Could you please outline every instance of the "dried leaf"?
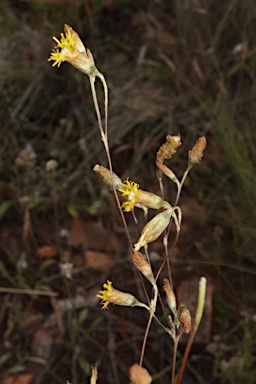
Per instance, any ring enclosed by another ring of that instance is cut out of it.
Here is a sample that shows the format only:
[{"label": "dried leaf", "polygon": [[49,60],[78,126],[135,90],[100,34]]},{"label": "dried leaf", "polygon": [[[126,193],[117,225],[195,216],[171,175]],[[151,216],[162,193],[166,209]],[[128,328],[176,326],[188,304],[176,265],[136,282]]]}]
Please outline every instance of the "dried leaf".
[{"label": "dried leaf", "polygon": [[114,267],[114,262],[113,257],[109,254],[101,252],[91,251],[85,251],[84,254],[85,260],[85,264],[90,267],[100,271],[105,271],[110,269]]},{"label": "dried leaf", "polygon": [[58,250],[56,246],[51,246],[47,245],[45,246],[39,247],[37,250],[37,255],[41,258],[53,258],[57,256],[58,252]]},{"label": "dried leaf", "polygon": [[1,384],[28,384],[32,383],[33,379],[34,379],[34,375],[30,373],[24,373],[17,375],[8,377],[2,380]]}]

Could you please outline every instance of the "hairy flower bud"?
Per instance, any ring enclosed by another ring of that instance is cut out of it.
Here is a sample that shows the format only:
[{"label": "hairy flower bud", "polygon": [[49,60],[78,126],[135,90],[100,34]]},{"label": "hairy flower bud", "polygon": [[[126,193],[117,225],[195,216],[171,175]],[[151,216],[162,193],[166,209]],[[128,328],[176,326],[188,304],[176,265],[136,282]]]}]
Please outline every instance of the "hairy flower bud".
[{"label": "hairy flower bud", "polygon": [[172,287],[168,279],[165,278],[164,280],[164,284],[163,288],[164,292],[165,290],[167,303],[170,309],[175,316],[176,312],[176,298]]},{"label": "hairy flower bud", "polygon": [[158,209],[163,208],[167,209],[171,208],[170,204],[162,199],[161,197],[153,193],[139,189],[136,197],[135,207],[138,204],[142,205],[148,208],[154,209]]},{"label": "hairy flower bud", "polygon": [[189,333],[190,332],[192,327],[191,324],[191,316],[190,312],[186,306],[185,305],[181,305],[178,310],[178,312],[180,324],[182,328],[185,333]]},{"label": "hairy flower bud", "polygon": [[138,251],[141,247],[145,246],[149,243],[154,241],[162,234],[169,224],[173,211],[172,209],[168,209],[158,214],[146,224],[141,233],[141,235],[138,241],[135,245],[135,250]]},{"label": "hairy flower bud", "polygon": [[96,366],[93,366],[92,369],[91,373],[91,377],[90,384],[96,384],[98,377],[98,371]]},{"label": "hairy flower bud", "polygon": [[112,172],[108,169],[98,164],[96,164],[93,169],[101,178],[106,185],[108,186],[110,190],[113,190],[113,185],[115,190],[117,190],[122,187],[122,182],[120,178],[113,172],[111,173]]},{"label": "hairy flower bud", "polygon": [[132,384],[149,384],[152,382],[152,378],[146,369],[140,366],[140,365],[136,363],[132,366],[130,367],[129,374]]},{"label": "hairy flower bud", "polygon": [[194,146],[188,153],[188,160],[190,165],[194,165],[195,164],[200,163],[201,160],[203,156],[203,152],[206,146],[207,142],[205,137],[204,136],[200,138],[199,138]]},{"label": "hairy flower bud", "polygon": [[139,271],[152,283],[154,282],[154,279],[152,271],[150,264],[146,261],[140,252],[136,251],[134,251],[132,255],[132,259],[134,263],[134,264]]},{"label": "hairy flower bud", "polygon": [[156,159],[157,167],[159,164],[163,164],[163,163],[165,159],[169,159],[175,154],[176,150],[181,144],[181,140],[180,135],[170,136],[172,135],[167,135],[166,138],[166,142],[160,147],[158,152],[157,153],[157,161]]}]

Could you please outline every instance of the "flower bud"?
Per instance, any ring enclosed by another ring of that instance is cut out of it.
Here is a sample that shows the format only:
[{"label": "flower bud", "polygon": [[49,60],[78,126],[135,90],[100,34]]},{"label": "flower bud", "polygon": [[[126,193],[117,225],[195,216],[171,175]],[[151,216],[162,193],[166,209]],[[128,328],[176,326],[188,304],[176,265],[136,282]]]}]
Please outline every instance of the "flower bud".
[{"label": "flower bud", "polygon": [[204,136],[200,138],[199,138],[194,146],[188,153],[188,160],[190,165],[194,165],[195,164],[200,163],[201,160],[203,156],[203,152],[206,146],[207,142],[205,137]]},{"label": "flower bud", "polygon": [[199,282],[199,283],[198,302],[196,311],[195,320],[198,325],[200,323],[204,308],[205,303],[206,289],[206,283],[207,285],[206,278],[202,276]]},{"label": "flower bud", "polygon": [[181,142],[180,135],[177,135],[173,136],[167,135],[166,138],[166,142],[160,147],[158,152],[157,153],[157,158],[156,162],[158,166],[158,163],[163,164],[163,163],[165,159],[169,159],[175,154],[176,150],[181,144]]},{"label": "flower bud", "polygon": [[158,162],[157,161],[157,165],[159,169],[164,174],[171,180],[175,182],[177,185],[179,182],[174,172],[169,168],[165,165]]},{"label": "flower bud", "polygon": [[167,303],[170,309],[175,316],[176,312],[176,298],[174,292],[170,283],[169,280],[165,278],[164,280],[164,284],[163,289],[165,291],[166,295]]},{"label": "flower bud", "polygon": [[96,384],[98,377],[98,371],[96,366],[92,366],[91,376],[90,383],[91,384]]},{"label": "flower bud", "polygon": [[113,172],[111,173],[112,172],[108,169],[98,164],[96,164],[93,169],[101,178],[105,184],[107,184],[110,190],[113,190],[113,185],[115,190],[117,190],[122,187],[122,182],[120,178]]},{"label": "flower bud", "polygon": [[154,282],[154,279],[152,271],[150,264],[146,261],[140,252],[136,251],[134,251],[132,255],[132,257],[134,264],[139,271],[152,283]]},{"label": "flower bud", "polygon": [[141,247],[145,246],[149,243],[154,241],[162,234],[169,224],[173,212],[172,208],[158,214],[146,224],[141,233],[141,235],[138,241],[135,245],[135,250],[138,251]]},{"label": "flower bud", "polygon": [[185,305],[181,305],[178,310],[178,313],[180,324],[182,328],[182,329],[185,333],[189,333],[190,332],[192,327],[191,326],[191,316],[190,312],[186,306]]},{"label": "flower bud", "polygon": [[132,366],[130,367],[129,374],[132,384],[149,384],[152,382],[152,378],[146,369],[140,366],[140,365],[136,363]]},{"label": "flower bud", "polygon": [[139,204],[148,207],[146,208],[157,209],[163,208],[167,209],[171,208],[170,204],[162,199],[161,197],[153,193],[139,189],[138,188],[138,192],[136,196],[136,200],[135,205]]}]

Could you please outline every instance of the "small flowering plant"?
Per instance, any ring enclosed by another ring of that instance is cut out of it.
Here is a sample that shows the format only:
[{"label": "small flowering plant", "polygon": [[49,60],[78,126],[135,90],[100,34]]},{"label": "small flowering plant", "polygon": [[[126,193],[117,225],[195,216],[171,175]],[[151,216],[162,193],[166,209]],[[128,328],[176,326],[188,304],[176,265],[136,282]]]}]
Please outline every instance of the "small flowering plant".
[{"label": "small flowering plant", "polygon": [[109,281],[103,285],[104,290],[99,292],[101,293],[100,294],[96,296],[101,299],[102,309],[107,309],[108,305],[111,303],[116,305],[133,307],[136,306],[141,306],[148,309],[148,307],[144,304],[139,302],[134,296],[129,293],[125,293],[118,290],[112,287],[112,283],[113,282]]},{"label": "small flowering plant", "polygon": [[64,27],[64,33],[61,33],[61,37],[60,40],[55,37],[52,38],[57,44],[55,48],[52,52],[48,61],[53,61],[53,66],[61,67],[59,66],[66,61],[81,71],[89,76],[95,75],[97,72],[92,54],[90,50],[86,49],[79,36],[67,23]]},{"label": "small flowering plant", "polygon": [[118,191],[121,192],[122,196],[127,198],[127,201],[126,201],[122,203],[122,207],[125,212],[129,212],[133,210],[135,205],[138,194],[138,192],[139,184],[138,184],[134,182],[130,182],[127,178],[122,184],[122,188],[119,188]]},{"label": "small flowering plant", "polygon": [[[53,61],[52,65],[58,68],[65,61],[69,63],[89,77],[94,105],[101,137],[105,149],[108,162],[108,168],[98,164],[94,166],[94,170],[106,185],[115,198],[130,246],[131,260],[141,277],[146,279],[151,285],[151,299],[146,291],[144,282],[142,286],[148,303],[140,302],[135,296],[129,293],[120,291],[114,288],[110,280],[103,284],[103,288],[97,296],[101,301],[102,309],[107,309],[110,304],[128,307],[140,307],[148,311],[148,321],[141,350],[141,354],[139,364],[134,364],[130,370],[130,379],[133,384],[151,383],[152,379],[149,373],[142,367],[148,335],[152,321],[156,319],[158,323],[173,341],[173,359],[171,379],[171,384],[180,384],[190,348],[201,319],[204,307],[206,287],[206,278],[201,278],[199,285],[198,303],[194,322],[191,318],[190,312],[184,303],[177,306],[172,279],[172,275],[170,255],[173,248],[178,240],[181,226],[182,213],[178,204],[182,188],[187,177],[193,166],[201,162],[206,144],[205,136],[200,138],[188,153],[188,163],[181,180],[176,176],[175,172],[164,163],[175,155],[177,150],[181,145],[181,137],[177,135],[167,135],[165,143],[161,145],[156,155],[157,176],[159,183],[159,194],[140,189],[138,183],[127,179],[123,181],[113,170],[111,155],[108,138],[108,88],[105,78],[96,67],[91,51],[85,47],[78,34],[66,24],[59,40],[53,36],[53,40],[57,43],[48,60]],[[134,211],[138,208],[144,210],[146,224],[141,226],[140,236],[137,241],[131,238],[125,215],[132,212],[137,225],[137,221]],[[150,244],[159,238],[163,239],[164,262],[158,271],[154,271],[149,257],[148,248]],[[183,332],[191,334],[187,346],[176,381],[175,380],[175,372],[176,356],[179,340]],[[176,184],[177,192],[174,205],[164,199],[163,176]],[[95,85],[96,78],[100,79],[104,92],[104,120],[100,112]],[[164,307],[164,299],[158,300],[161,295],[158,285],[158,276],[166,268],[166,275],[163,288],[168,311]],[[163,313],[166,317],[166,326],[156,317],[157,305],[162,306]],[[173,224],[176,231],[176,236],[170,247],[168,243],[170,228]],[[148,209],[159,210],[150,220],[147,219]],[[97,377],[97,370],[94,366],[92,373],[91,382],[96,383]]]}]

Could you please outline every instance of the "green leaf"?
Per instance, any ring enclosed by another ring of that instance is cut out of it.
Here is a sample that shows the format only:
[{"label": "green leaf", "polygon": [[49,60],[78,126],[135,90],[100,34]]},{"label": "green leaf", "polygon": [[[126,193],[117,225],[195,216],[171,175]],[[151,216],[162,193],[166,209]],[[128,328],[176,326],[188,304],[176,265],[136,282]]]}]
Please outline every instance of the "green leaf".
[{"label": "green leaf", "polygon": [[0,272],[4,278],[14,285],[14,282],[12,278],[5,267],[1,260],[0,261]]},{"label": "green leaf", "polygon": [[80,368],[86,373],[84,374],[89,375],[91,370],[91,366],[89,362],[82,357],[80,356],[78,357],[78,361]]},{"label": "green leaf", "polygon": [[80,327],[82,326],[84,322],[88,315],[88,309],[86,308],[82,310],[81,310],[78,317],[77,321],[77,325]]},{"label": "green leaf", "polygon": [[67,208],[68,212],[73,218],[77,218],[79,217],[79,213],[76,206],[72,204],[69,204]]},{"label": "green leaf", "polygon": [[0,366],[4,365],[5,362],[8,361],[11,356],[11,354],[9,353],[5,353],[7,354],[2,354],[4,355],[0,356]]},{"label": "green leaf", "polygon": [[9,369],[8,368],[8,372],[9,376],[11,374],[16,374],[22,372],[24,372],[25,368],[25,366],[21,364],[18,364],[14,366]]},{"label": "green leaf", "polygon": [[55,260],[45,260],[39,267],[37,271],[37,276],[40,276],[43,271],[56,262]]},{"label": "green leaf", "polygon": [[3,218],[6,213],[11,206],[13,205],[14,201],[12,200],[7,200],[3,201],[0,205],[0,218]]}]

